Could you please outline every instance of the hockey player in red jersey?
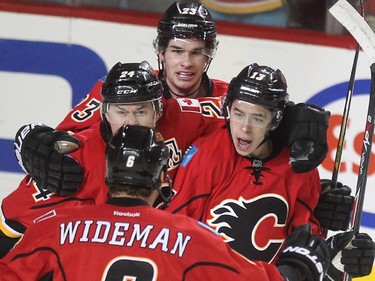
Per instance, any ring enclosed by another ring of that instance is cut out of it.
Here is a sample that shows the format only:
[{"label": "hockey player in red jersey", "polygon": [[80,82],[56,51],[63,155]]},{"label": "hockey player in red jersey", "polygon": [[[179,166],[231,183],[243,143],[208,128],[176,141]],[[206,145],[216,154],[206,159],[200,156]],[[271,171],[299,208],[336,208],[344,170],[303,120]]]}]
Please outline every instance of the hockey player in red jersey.
[{"label": "hockey player in red jersey", "polygon": [[299,225],[307,223],[312,224],[313,233],[320,234],[320,225],[312,212],[317,204],[320,193],[320,181],[317,169],[302,174],[294,173],[289,164],[289,151],[285,146],[273,140],[272,133],[280,123],[288,97],[285,80],[283,74],[268,67],[253,64],[243,69],[239,75],[231,81],[223,108],[229,105],[229,117],[228,128],[224,128],[193,143],[184,157],[174,182],[174,188],[178,193],[172,200],[168,210],[177,213],[181,213],[203,221],[221,233],[232,247],[247,257],[272,262],[276,256],[286,236]]},{"label": "hockey player in red jersey", "polygon": [[[163,95],[163,100],[172,98],[185,97],[193,98],[222,96],[226,94],[228,83],[217,79],[210,79],[206,74],[218,46],[216,25],[211,16],[209,10],[202,5],[189,2],[180,3],[175,1],[166,11],[158,23],[157,36],[153,43],[158,62],[159,70],[158,77],[162,82],[164,90]],[[304,172],[318,166],[325,157],[328,149],[326,138],[326,133],[329,113],[318,107],[299,103],[296,107],[291,101],[286,110],[292,117],[288,123],[282,121],[278,134],[280,139],[291,147],[291,165],[297,172]],[[100,119],[99,111],[101,98],[100,91],[104,80],[99,80],[85,99],[80,104],[75,106],[62,122],[57,126],[57,130],[70,130],[75,132],[89,127]]]},{"label": "hockey player in red jersey", "polygon": [[[35,154],[52,154],[50,165],[45,165],[41,161],[38,167],[45,167],[33,175],[36,182],[29,176],[25,177],[17,189],[3,199],[2,206],[2,216],[0,227],[4,238],[0,244],[2,256],[7,252],[6,242],[11,238],[18,239],[28,226],[53,214],[55,209],[87,204],[101,204],[107,200],[107,189],[104,181],[105,165],[104,152],[107,141],[122,126],[127,124],[153,127],[157,126],[166,138],[166,142],[170,150],[169,175],[172,179],[183,153],[189,145],[193,141],[201,135],[224,125],[224,119],[216,118],[216,122],[205,122],[212,117],[203,117],[200,104],[197,100],[189,99],[170,99],[165,104],[165,111],[163,115],[162,96],[162,86],[154,71],[147,62],[140,63],[116,64],[110,71],[102,88],[102,96],[103,102],[101,106],[102,120],[72,137],[80,144],[80,148],[65,156],[69,161],[78,161],[82,167],[82,171],[69,171],[69,162],[67,168],[59,165],[62,155],[57,152],[52,145],[53,139],[61,137],[61,133],[53,134],[53,128],[42,125],[27,125],[20,129],[17,147],[20,163],[26,170],[30,170],[35,164]],[[220,109],[220,99],[212,98],[204,104]],[[75,178],[81,176],[83,172],[83,181],[78,190],[74,185]],[[55,174],[60,174],[61,170],[65,173],[63,184],[56,180]],[[73,138],[63,132],[63,137]],[[57,190],[61,183],[63,190]],[[55,160],[57,164],[51,164]]]},{"label": "hockey player in red jersey", "polygon": [[[206,72],[217,45],[215,25],[204,6],[191,3],[173,3],[159,23],[157,36],[154,46],[158,55],[160,71],[159,76],[163,81],[164,88],[169,89],[169,84],[183,85],[186,94],[197,85],[193,83],[196,79],[198,73],[203,73],[198,96],[219,96],[224,94],[227,88],[227,83],[213,79],[208,79]],[[16,153],[20,158],[25,155],[24,163],[29,163],[25,168],[35,182],[32,185],[37,186],[36,199],[39,203],[43,198],[49,198],[51,192],[64,196],[74,194],[76,190],[82,186],[82,170],[86,169],[85,164],[77,163],[66,150],[64,155],[59,153],[53,149],[61,140],[73,141],[78,147],[80,142],[70,136],[63,130],[79,131],[99,123],[101,114],[99,109],[102,99],[100,92],[103,82],[98,82],[85,100],[73,109],[58,127],[56,131],[51,128],[38,130],[32,129],[30,134],[27,133],[30,127],[26,128],[16,140]],[[166,134],[168,144],[171,150],[170,168],[169,172],[172,176],[178,165],[185,148],[198,136],[203,133],[208,133],[221,123],[219,99],[201,98],[199,105],[195,100],[180,99],[176,102],[166,102],[164,106],[165,110],[157,125],[164,135],[168,127],[170,134]],[[303,171],[317,166],[325,156],[327,146],[325,136],[325,131],[327,127],[327,111],[312,109],[306,105],[290,107],[294,114],[293,122],[286,127],[289,135],[284,138],[292,149],[299,140],[313,144],[307,156],[301,150],[291,155],[293,168]],[[205,42],[206,50],[198,49],[185,49],[178,45],[172,45],[178,42],[201,42],[203,37]],[[2,231],[12,236],[10,229],[19,229],[15,237],[19,236],[24,228],[15,226],[13,221],[4,217]],[[340,216],[331,215],[332,210],[343,210],[329,207],[325,213],[329,213],[328,227],[331,222],[343,221]],[[205,66],[200,72],[196,70],[189,72],[189,69],[197,69],[191,65],[193,61]],[[341,195],[336,193],[335,198],[329,202],[323,199],[323,206],[338,204],[336,197]],[[181,111],[202,112],[202,116],[191,113],[177,114]],[[168,91],[164,91],[164,99],[169,99],[173,94]],[[26,185],[32,179],[28,177],[20,185]],[[345,193],[343,197],[351,200],[349,187],[349,195]],[[22,148],[26,151],[21,151],[18,141],[23,141]],[[179,92],[176,87],[171,86],[173,92]],[[191,57],[191,61],[186,64],[185,59]],[[28,135],[27,140],[22,138],[24,133]],[[304,119],[300,121],[301,112]],[[188,87],[189,82],[195,85]],[[7,204],[11,205],[11,201],[7,200]],[[7,225],[13,225],[8,230]],[[307,120],[309,126],[305,126]],[[333,196],[325,196],[329,199]],[[61,201],[66,203],[68,199]],[[325,194],[331,195],[329,191]]]},{"label": "hockey player in red jersey", "polygon": [[[218,44],[216,26],[209,12],[203,5],[187,2],[182,3],[174,2],[166,11],[158,23],[157,36],[154,42],[154,48],[157,55],[159,68],[158,78],[162,81],[164,90],[163,95],[163,100],[180,97],[197,98],[201,97],[222,96],[226,94],[228,83],[217,79],[210,79],[207,75],[207,71],[214,56]],[[291,147],[291,165],[297,172],[304,172],[318,166],[325,157],[328,150],[326,135],[329,113],[318,107],[304,104],[295,105],[290,101],[286,110],[291,117],[288,123],[283,121],[278,132],[279,138]],[[62,122],[57,126],[57,130],[69,130],[75,132],[89,127],[101,119],[99,111],[101,99],[100,92],[103,81],[99,80],[82,103],[75,106]],[[218,117],[219,113],[215,107],[213,112],[207,112],[212,115]]]},{"label": "hockey player in red jersey", "polygon": [[[224,81],[216,79],[210,79],[207,74],[207,71],[211,62],[215,55],[218,43],[217,36],[216,25],[211,16],[209,11],[202,5],[188,2],[182,3],[174,2],[166,11],[158,23],[157,32],[157,36],[153,43],[155,52],[157,56],[159,69],[158,76],[162,83],[163,87],[163,101],[172,98],[186,97],[189,98],[223,96],[226,92],[228,87],[228,83]],[[74,108],[57,127],[58,130],[65,130],[78,131],[89,127],[93,124],[100,120],[100,116],[99,111],[101,99],[101,87],[105,78],[103,78],[96,83],[86,98],[80,104],[75,106]]]},{"label": "hockey player in red jersey", "polygon": [[[164,86],[163,101],[180,96],[191,97],[200,97],[221,96],[225,95],[228,84],[223,81],[208,78],[207,71],[211,61],[214,56],[218,42],[215,22],[213,21],[209,11],[202,5],[187,2],[183,3],[175,2],[168,8],[158,24],[157,37],[154,41],[154,47],[158,58],[159,70],[158,75]],[[291,149],[290,155],[292,168],[298,172],[308,171],[318,166],[325,157],[328,149],[326,138],[329,113],[316,106],[301,104],[294,106],[291,101],[286,108],[286,117],[281,122],[276,134],[280,140],[287,144]],[[325,191],[319,202],[317,213],[327,229],[338,230],[345,230],[348,226],[353,198],[350,194],[350,188],[339,183],[336,188],[332,188],[329,180],[323,182]],[[76,132],[89,127],[100,120],[101,87],[103,82],[99,81],[93,88],[85,100],[73,108],[63,121],[57,126],[57,130],[70,130]],[[203,114],[209,117],[209,122],[221,117],[218,107],[210,101],[201,103]],[[169,145],[173,155],[172,166],[177,167],[180,156],[184,151],[173,142]],[[65,161],[66,166],[71,163],[70,170],[80,171],[80,167],[67,157],[56,157]],[[70,179],[70,191],[75,187],[80,186],[80,177]],[[35,178],[35,174],[30,169],[29,172],[40,185],[49,190],[49,183]],[[60,173],[60,179],[55,172],[55,179],[51,182],[54,186],[64,181],[64,173]],[[63,166],[55,159],[51,160],[47,158],[33,162],[42,162],[46,165],[51,162],[58,166]],[[54,187],[52,191],[64,194],[64,185]],[[168,126],[165,122],[158,123]],[[184,126],[191,123],[187,121]],[[336,208],[337,203],[341,208]],[[76,179],[75,183],[71,182]]]},{"label": "hockey player in red jersey", "polygon": [[158,24],[157,31],[157,37],[153,43],[159,66],[159,77],[164,83],[163,85],[165,89],[164,98],[170,98],[187,97],[192,98],[222,95],[226,92],[227,87],[227,83],[223,81],[215,79],[209,79],[207,75],[207,71],[213,58],[214,58],[218,44],[217,37],[216,25],[212,18],[210,13],[203,5],[186,2],[182,3],[175,2],[167,9]]},{"label": "hockey player in red jersey", "polygon": [[[53,280],[109,280],[113,281],[122,280],[241,280],[276,281],[288,280],[293,281],[305,280],[317,281],[322,279],[329,262],[329,251],[323,240],[310,234],[307,227],[298,229],[287,244],[277,267],[267,263],[256,261],[249,261],[231,249],[217,234],[203,224],[186,216],[174,215],[151,207],[158,195],[163,195],[160,189],[169,156],[169,151],[158,131],[147,127],[129,125],[120,128],[111,140],[106,151],[106,173],[105,178],[109,188],[110,197],[106,204],[59,209],[50,217],[28,228],[19,244],[0,262],[1,280],[8,281]],[[309,252],[309,258],[305,256],[304,252]],[[300,251],[289,251],[296,248]]]},{"label": "hockey player in red jersey", "polygon": [[[318,169],[303,173],[297,173],[289,166],[289,152],[287,147],[274,138],[273,133],[283,117],[284,109],[289,97],[285,78],[281,71],[256,64],[251,64],[243,69],[231,82],[223,106],[224,113],[229,119],[227,127],[197,140],[190,146],[181,163],[174,182],[174,188],[177,192],[167,209],[173,213],[184,214],[202,221],[220,233],[231,247],[249,259],[275,262],[286,237],[302,224],[310,224],[314,234],[319,235],[323,232],[313,212],[316,207],[321,191]],[[362,274],[368,274],[371,267],[369,263]],[[368,235],[370,251],[374,248]]]},{"label": "hockey player in red jersey", "polygon": [[[159,69],[158,75],[164,87],[163,100],[178,97],[187,97],[194,98],[199,97],[224,96],[229,83],[215,79],[210,79],[207,75],[207,71],[211,62],[214,57],[218,43],[217,38],[216,25],[209,12],[203,5],[187,2],[181,3],[175,2],[168,8],[159,22],[157,30],[157,36],[154,42],[155,53],[157,54]],[[304,172],[318,166],[325,157],[328,150],[326,135],[329,113],[318,107],[304,104],[295,105],[290,101],[286,110],[291,117],[288,123],[283,121],[278,132],[279,136],[291,149],[291,165],[297,172]],[[57,127],[58,130],[65,130],[78,131],[89,127],[100,119],[99,111],[101,98],[100,91],[103,81],[99,80],[84,101],[75,107]]]}]

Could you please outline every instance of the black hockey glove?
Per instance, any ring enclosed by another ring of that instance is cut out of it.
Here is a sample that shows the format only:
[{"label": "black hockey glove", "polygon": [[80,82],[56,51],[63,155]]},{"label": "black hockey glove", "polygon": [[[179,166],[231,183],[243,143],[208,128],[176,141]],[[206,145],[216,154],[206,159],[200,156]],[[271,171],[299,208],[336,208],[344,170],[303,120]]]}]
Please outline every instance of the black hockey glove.
[{"label": "black hockey glove", "polygon": [[[82,169],[79,163],[67,154],[58,153],[58,151],[70,152],[79,147],[79,140],[64,131],[57,131],[47,126],[40,124],[29,124],[20,128],[15,137],[14,152],[19,164],[35,181],[38,186],[60,195],[65,196],[72,195],[81,186],[83,179],[83,174]],[[66,144],[72,148],[66,150]]]},{"label": "black hockey glove", "polygon": [[301,103],[294,106],[287,106],[287,107],[284,117],[286,119],[287,133],[288,131],[287,143],[291,152],[290,164],[295,172],[299,173],[308,171],[320,165],[326,156],[328,151],[327,136],[327,131],[330,114],[331,113],[315,105]]},{"label": "black hockey glove", "polygon": [[332,181],[328,179],[321,179],[321,194],[317,205],[314,211],[314,213],[323,228],[334,231],[343,230],[347,230],[350,222],[351,214],[354,201],[354,197],[350,195],[352,190],[347,185],[343,185],[341,182],[337,182],[336,188],[331,186]]},{"label": "black hockey glove", "polygon": [[289,277],[288,271],[283,270],[287,267],[296,271],[299,272],[300,280],[305,280],[313,281],[322,280],[330,263],[330,256],[326,241],[319,237],[311,234],[311,225],[306,224],[299,227],[287,238],[284,249],[283,249],[276,264],[283,276],[288,280],[295,279],[294,277]]},{"label": "black hockey glove", "polygon": [[323,280],[343,280],[344,271],[348,273],[353,277],[360,277],[369,275],[373,266],[375,251],[375,244],[370,236],[365,233],[359,233],[353,236],[353,232],[344,232],[326,239],[331,252],[332,262],[328,270],[326,278]]}]

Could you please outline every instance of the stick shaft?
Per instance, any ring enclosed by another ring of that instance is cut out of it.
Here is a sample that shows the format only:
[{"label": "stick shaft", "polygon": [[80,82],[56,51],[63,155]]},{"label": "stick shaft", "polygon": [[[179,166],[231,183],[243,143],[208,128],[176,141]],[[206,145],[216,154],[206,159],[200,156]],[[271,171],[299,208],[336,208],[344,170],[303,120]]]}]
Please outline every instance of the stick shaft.
[{"label": "stick shaft", "polygon": [[365,192],[367,180],[368,170],[370,162],[369,162],[371,154],[372,142],[374,131],[375,123],[375,64],[372,64],[370,68],[371,70],[371,88],[369,100],[368,110],[365,129],[363,141],[362,150],[360,161],[360,168],[357,181],[355,200],[354,212],[352,218],[352,228],[356,234],[359,232]]},{"label": "stick shaft", "polygon": [[355,76],[358,60],[360,47],[358,43],[356,50],[354,58],[350,77],[349,82],[343,113],[343,117],[340,129],[335,159],[334,166],[332,174],[332,187],[335,187],[337,184],[338,174],[340,169],[342,152],[343,151],[345,136],[348,120],[349,113],[350,111],[351,101],[354,89]]}]

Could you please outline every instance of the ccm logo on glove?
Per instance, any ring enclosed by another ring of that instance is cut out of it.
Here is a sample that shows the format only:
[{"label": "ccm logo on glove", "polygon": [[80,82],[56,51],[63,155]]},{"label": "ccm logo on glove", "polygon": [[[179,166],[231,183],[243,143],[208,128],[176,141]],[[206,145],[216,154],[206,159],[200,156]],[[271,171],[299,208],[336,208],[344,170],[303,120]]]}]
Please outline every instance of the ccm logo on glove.
[{"label": "ccm logo on glove", "polygon": [[34,123],[27,125],[23,126],[20,130],[16,135],[16,138],[14,144],[14,152],[17,160],[22,169],[27,173],[27,172],[23,164],[21,154],[22,146],[26,137],[30,132],[33,129],[37,126],[44,126],[43,124],[39,123]]}]

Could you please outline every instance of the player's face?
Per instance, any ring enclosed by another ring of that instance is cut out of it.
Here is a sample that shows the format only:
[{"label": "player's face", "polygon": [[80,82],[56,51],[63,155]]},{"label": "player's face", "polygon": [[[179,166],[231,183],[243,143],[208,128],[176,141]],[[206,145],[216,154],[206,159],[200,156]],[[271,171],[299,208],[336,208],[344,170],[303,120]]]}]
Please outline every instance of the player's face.
[{"label": "player's face", "polygon": [[115,134],[119,128],[125,125],[137,125],[146,126],[151,128],[155,127],[156,122],[160,116],[160,114],[156,113],[153,106],[152,102],[143,102],[145,103],[129,104],[108,104],[108,108],[106,113],[106,117],[111,127],[112,133]]},{"label": "player's face", "polygon": [[[193,93],[196,93],[200,85],[205,66],[211,59],[209,57],[205,52],[205,43],[203,40],[193,39],[171,39],[169,42],[165,52],[159,54],[159,59],[163,62],[164,68],[164,77],[171,91],[176,94],[182,96],[189,96]],[[194,97],[194,95],[190,96]]]},{"label": "player's face", "polygon": [[262,159],[270,155],[272,149],[270,141],[267,142],[259,146],[263,141],[271,126],[272,114],[269,110],[259,105],[253,104],[239,100],[234,100],[230,109],[230,126],[231,136],[237,153],[243,156],[251,156]]}]

